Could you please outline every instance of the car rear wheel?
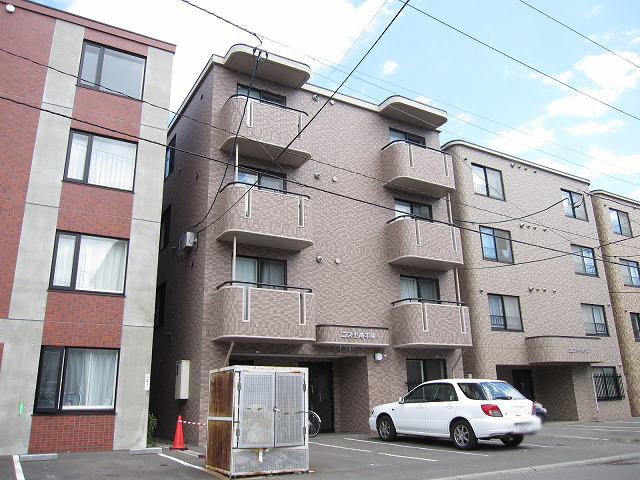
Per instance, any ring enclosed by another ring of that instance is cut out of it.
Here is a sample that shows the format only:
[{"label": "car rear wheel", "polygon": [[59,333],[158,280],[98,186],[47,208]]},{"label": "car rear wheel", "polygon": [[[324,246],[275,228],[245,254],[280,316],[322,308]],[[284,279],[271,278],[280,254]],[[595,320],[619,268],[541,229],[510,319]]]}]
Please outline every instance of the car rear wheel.
[{"label": "car rear wheel", "polygon": [[511,435],[506,435],[500,438],[503,444],[510,447],[514,447],[522,443],[524,436],[525,435],[519,434],[509,434]]},{"label": "car rear wheel", "polygon": [[458,420],[451,426],[451,438],[457,448],[463,450],[470,450],[476,447],[478,440],[470,424],[465,420]]},{"label": "car rear wheel", "polygon": [[377,422],[377,430],[380,438],[384,441],[392,441],[396,439],[397,435],[395,427],[391,418],[385,415],[379,418]]}]

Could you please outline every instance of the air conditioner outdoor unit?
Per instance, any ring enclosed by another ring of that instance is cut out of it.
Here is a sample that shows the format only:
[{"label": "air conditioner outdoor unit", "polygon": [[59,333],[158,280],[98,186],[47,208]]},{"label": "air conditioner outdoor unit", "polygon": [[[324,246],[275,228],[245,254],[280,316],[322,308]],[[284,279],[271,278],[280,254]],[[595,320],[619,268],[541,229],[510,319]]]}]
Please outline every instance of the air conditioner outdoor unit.
[{"label": "air conditioner outdoor unit", "polygon": [[194,246],[197,242],[197,233],[194,231],[187,231],[184,237],[184,248],[193,248]]}]

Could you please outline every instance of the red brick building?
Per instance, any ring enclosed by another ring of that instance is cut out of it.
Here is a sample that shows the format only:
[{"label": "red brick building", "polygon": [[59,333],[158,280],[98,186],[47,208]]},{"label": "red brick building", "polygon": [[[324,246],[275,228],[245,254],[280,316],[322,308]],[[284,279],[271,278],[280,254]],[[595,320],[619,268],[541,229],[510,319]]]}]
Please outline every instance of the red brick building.
[{"label": "red brick building", "polygon": [[2,220],[0,258],[0,421],[6,434],[0,437],[0,454],[32,453],[140,447],[145,446],[148,405],[147,376],[150,372],[155,280],[154,272],[157,257],[164,163],[164,150],[173,45],[34,3],[19,0],[0,3],[0,85],[0,123],[3,133],[0,142]]}]

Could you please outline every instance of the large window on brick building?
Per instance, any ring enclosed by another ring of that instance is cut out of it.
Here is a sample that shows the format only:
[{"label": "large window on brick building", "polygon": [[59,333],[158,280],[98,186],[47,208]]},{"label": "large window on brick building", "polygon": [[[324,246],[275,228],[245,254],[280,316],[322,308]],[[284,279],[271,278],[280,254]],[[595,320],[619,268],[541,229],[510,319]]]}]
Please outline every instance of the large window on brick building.
[{"label": "large window on brick building", "polygon": [[489,294],[488,298],[490,314],[491,330],[503,330],[522,331],[523,329],[520,307],[519,297],[502,295]]},{"label": "large window on brick building", "polygon": [[83,48],[79,79],[79,84],[91,88],[111,93],[127,96],[136,99],[141,99],[143,86],[145,66],[145,58],[91,43],[85,42]]},{"label": "large window on brick building", "polygon": [[631,286],[640,287],[640,271],[639,262],[621,259],[619,261],[624,284],[627,286]]},{"label": "large window on brick building", "polygon": [[476,194],[498,199],[504,200],[505,198],[501,171],[476,164],[472,164],[472,171],[474,190]]},{"label": "large window on brick building", "polygon": [[119,351],[114,349],[98,349],[52,346],[42,346],[40,360],[37,382],[34,412],[53,412],[86,410],[113,411],[115,407],[115,398]]},{"label": "large window on brick building", "polygon": [[394,203],[395,215],[396,218],[405,217],[412,217],[421,220],[432,220],[432,206],[430,205],[417,202],[398,199],[396,198]]},{"label": "large window on brick building", "polygon": [[57,232],[50,286],[56,289],[123,294],[124,290],[128,245],[128,241],[124,240],[63,232]]},{"label": "large window on brick building", "polygon": [[70,139],[64,179],[72,181],[131,191],[133,187],[137,150],[137,144],[87,133],[72,131]]},{"label": "large window on brick building", "polygon": [[632,235],[629,218],[627,213],[625,212],[613,209],[610,209],[610,217],[612,224],[612,228],[615,233],[626,236],[631,237]]},{"label": "large window on brick building", "polygon": [[246,286],[271,289],[284,289],[286,285],[286,261],[273,259],[238,256],[236,258],[236,282]]},{"label": "large window on brick building", "polygon": [[407,381],[408,392],[424,381],[436,380],[446,378],[446,364],[444,359],[406,359]]},{"label": "large window on brick building", "polygon": [[599,335],[606,336],[609,334],[605,316],[604,307],[601,305],[581,304],[582,311],[585,329],[587,335]]},{"label": "large window on brick building", "polygon": [[593,379],[597,398],[599,401],[616,400],[620,400],[624,398],[624,390],[621,375],[617,373],[615,367],[592,367]]},{"label": "large window on brick building", "polygon": [[437,279],[405,276],[400,276],[401,284],[401,299],[408,302],[438,303],[440,299],[439,283]]},{"label": "large window on brick building", "polygon": [[588,247],[571,244],[571,248],[573,255],[574,269],[577,274],[592,276],[598,276],[594,256],[594,249]]},{"label": "large window on brick building", "polygon": [[563,207],[565,216],[587,221],[588,220],[586,210],[584,195],[566,190],[561,190]]},{"label": "large window on brick building", "polygon": [[492,260],[504,263],[513,263],[512,245],[509,231],[480,226],[483,259]]}]

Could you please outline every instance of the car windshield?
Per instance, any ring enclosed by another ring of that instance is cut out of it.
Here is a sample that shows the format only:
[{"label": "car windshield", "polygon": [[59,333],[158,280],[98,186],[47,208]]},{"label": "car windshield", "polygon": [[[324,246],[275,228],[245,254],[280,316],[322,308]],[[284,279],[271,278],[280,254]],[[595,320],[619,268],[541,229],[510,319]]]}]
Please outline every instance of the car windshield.
[{"label": "car windshield", "polygon": [[467,398],[477,400],[500,400],[525,399],[525,397],[516,389],[507,383],[501,382],[481,382],[479,383],[458,383],[458,385]]}]

